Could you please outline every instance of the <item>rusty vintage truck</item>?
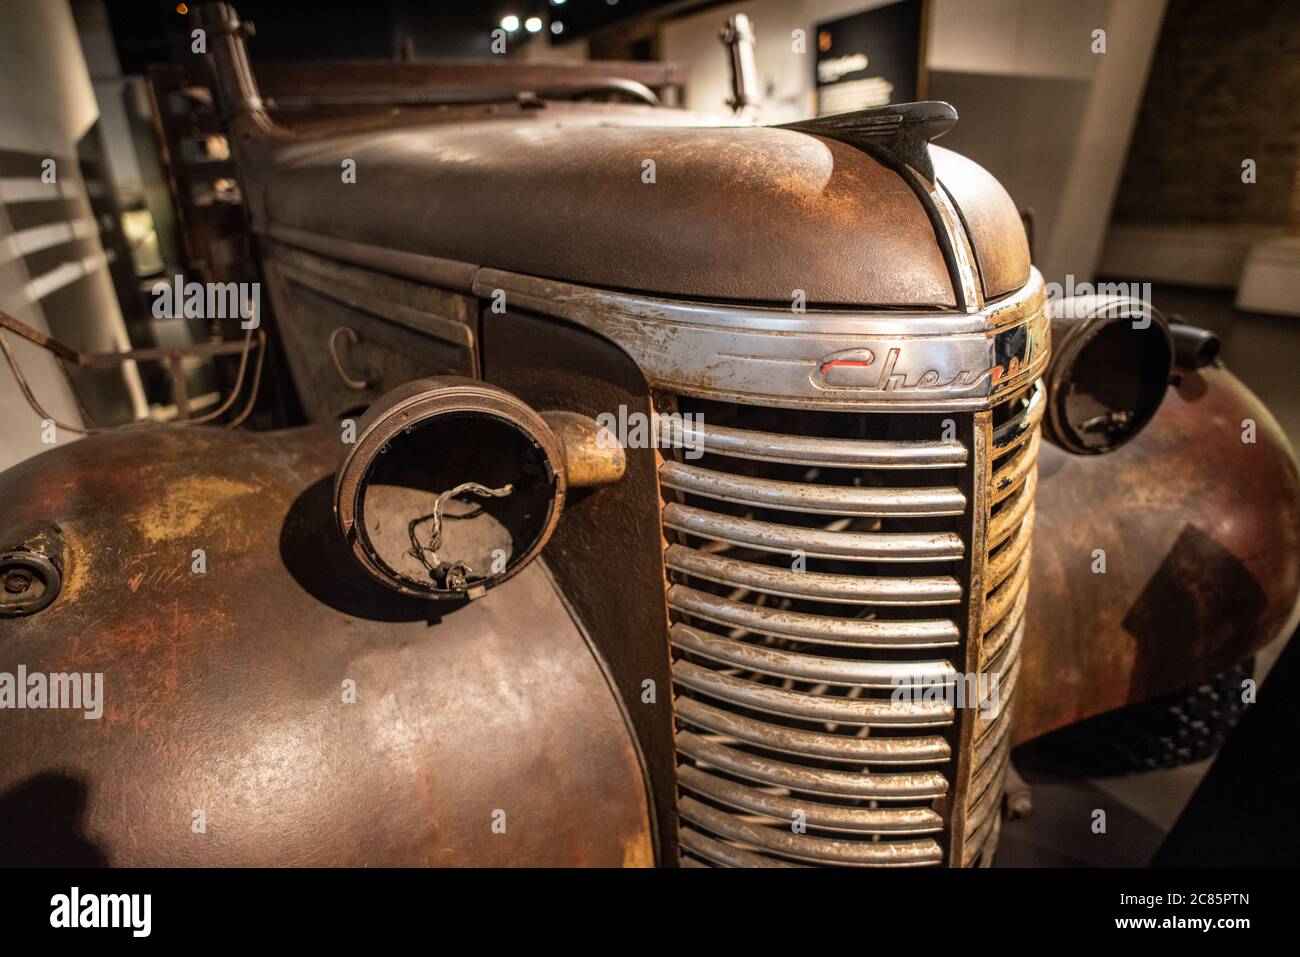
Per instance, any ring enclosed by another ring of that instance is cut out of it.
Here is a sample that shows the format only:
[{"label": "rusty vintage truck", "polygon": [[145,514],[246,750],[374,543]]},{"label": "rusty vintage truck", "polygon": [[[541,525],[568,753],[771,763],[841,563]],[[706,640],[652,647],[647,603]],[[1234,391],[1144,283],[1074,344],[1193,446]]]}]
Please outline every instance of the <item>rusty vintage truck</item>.
[{"label": "rusty vintage truck", "polygon": [[908,104],[770,128],[661,107],[634,81],[477,97],[275,111],[261,98],[236,11],[218,3],[200,8],[217,106],[224,116],[270,308],[265,330],[284,354],[310,425],[272,432],[179,425],[119,429],[49,451],[0,474],[0,672],[102,673],[103,717],[25,709],[0,711],[0,843],[9,862],[135,865],[961,866],[989,864],[996,850],[1011,747],[1061,728],[1205,682],[1293,626],[1300,581],[1300,479],[1292,450],[1272,416],[1215,355],[1211,338],[1122,297],[1048,299],[1013,200],[980,166],[933,143],[957,118],[946,103]]}]

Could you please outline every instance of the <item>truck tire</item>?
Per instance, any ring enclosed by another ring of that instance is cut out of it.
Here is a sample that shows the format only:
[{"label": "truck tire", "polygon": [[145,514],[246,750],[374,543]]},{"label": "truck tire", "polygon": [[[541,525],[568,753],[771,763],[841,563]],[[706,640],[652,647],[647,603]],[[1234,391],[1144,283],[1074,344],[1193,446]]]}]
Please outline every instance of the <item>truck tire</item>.
[{"label": "truck tire", "polygon": [[1252,655],[1201,683],[1145,702],[1102,714],[1050,734],[1026,746],[1027,756],[1016,759],[1021,766],[1069,776],[1108,777],[1182,766],[1211,757],[1221,747],[1247,707],[1242,700],[1242,683],[1253,676],[1254,660]]}]

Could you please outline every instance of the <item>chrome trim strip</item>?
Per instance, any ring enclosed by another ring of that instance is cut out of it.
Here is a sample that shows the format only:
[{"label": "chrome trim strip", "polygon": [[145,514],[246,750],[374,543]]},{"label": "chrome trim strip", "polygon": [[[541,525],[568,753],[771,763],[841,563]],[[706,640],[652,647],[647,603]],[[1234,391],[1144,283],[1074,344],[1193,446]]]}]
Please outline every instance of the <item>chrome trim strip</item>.
[{"label": "chrome trim strip", "polygon": [[475,345],[475,334],[472,326],[458,320],[394,302],[385,302],[374,294],[284,259],[274,260],[273,267],[283,273],[289,283],[356,310],[395,323],[413,331],[425,334],[446,342],[472,349]]},{"label": "chrome trim strip", "polygon": [[979,275],[976,259],[968,235],[955,205],[943,184],[937,181],[931,187],[922,182],[913,187],[924,191],[932,204],[937,235],[941,225],[944,235],[938,236],[941,246],[950,257],[950,273],[960,290],[961,300],[959,304],[968,312],[974,313],[984,306],[983,284]]},{"label": "chrome trim strip", "polygon": [[653,387],[688,395],[771,406],[859,411],[953,411],[982,409],[1038,378],[1046,364],[1050,331],[1042,277],[1035,269],[1023,289],[968,314],[903,310],[867,312],[819,309],[800,312],[787,308],[700,303],[635,295],[484,268],[474,276],[473,291],[487,300],[503,292],[507,308],[520,308],[573,321],[614,341],[637,363]]}]

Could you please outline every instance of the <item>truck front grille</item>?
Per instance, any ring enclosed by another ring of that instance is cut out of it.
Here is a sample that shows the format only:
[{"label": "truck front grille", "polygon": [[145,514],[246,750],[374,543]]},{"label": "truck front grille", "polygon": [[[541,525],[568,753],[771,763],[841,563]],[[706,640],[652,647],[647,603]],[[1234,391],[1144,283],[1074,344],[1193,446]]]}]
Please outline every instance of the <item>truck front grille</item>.
[{"label": "truck front grille", "polygon": [[[676,714],[681,861],[686,866],[909,866],[978,863],[994,847],[1025,596],[1041,398],[1032,388],[987,413],[865,414],[793,411],[680,398],[662,405],[661,428],[665,459],[660,468]],[[953,694],[966,673],[999,671],[999,713],[989,713]],[[931,691],[895,701],[899,685]]]}]

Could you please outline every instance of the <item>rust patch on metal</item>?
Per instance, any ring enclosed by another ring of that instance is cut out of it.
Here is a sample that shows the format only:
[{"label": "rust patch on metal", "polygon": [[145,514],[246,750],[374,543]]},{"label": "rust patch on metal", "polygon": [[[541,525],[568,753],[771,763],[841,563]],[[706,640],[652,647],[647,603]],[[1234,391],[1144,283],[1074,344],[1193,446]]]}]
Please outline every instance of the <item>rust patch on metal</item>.
[{"label": "rust patch on metal", "polygon": [[209,476],[178,478],[154,490],[161,496],[158,501],[144,504],[133,519],[144,541],[149,545],[192,538],[202,529],[206,521],[216,513],[225,509],[241,496],[256,494],[261,488],[253,483]]}]

